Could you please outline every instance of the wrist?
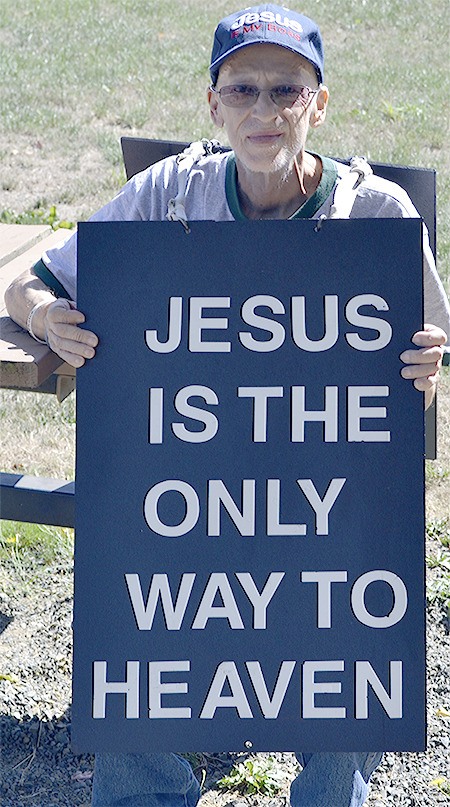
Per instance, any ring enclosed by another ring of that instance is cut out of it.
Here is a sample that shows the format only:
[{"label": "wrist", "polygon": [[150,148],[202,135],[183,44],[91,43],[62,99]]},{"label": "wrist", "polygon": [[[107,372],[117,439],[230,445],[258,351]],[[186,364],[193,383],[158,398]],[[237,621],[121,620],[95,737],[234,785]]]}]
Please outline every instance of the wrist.
[{"label": "wrist", "polygon": [[52,304],[52,300],[47,299],[37,302],[29,311],[26,322],[26,329],[32,338],[36,341],[42,344],[47,344],[45,319],[48,308]]}]

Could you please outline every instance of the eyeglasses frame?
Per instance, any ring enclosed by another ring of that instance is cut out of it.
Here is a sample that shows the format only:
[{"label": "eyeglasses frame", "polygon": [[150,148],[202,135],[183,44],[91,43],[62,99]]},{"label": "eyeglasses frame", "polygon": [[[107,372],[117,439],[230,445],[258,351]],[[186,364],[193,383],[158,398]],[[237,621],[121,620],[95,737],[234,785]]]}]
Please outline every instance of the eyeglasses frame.
[{"label": "eyeglasses frame", "polygon": [[[304,85],[291,84],[295,88],[299,87],[300,91],[295,101],[289,106],[280,106],[272,97],[271,93],[278,88],[277,86],[267,89],[260,89],[251,85],[245,85],[233,84],[231,85],[226,85],[218,90],[212,85],[208,88],[217,95],[218,95],[223,104],[229,108],[246,109],[250,108],[255,105],[261,93],[264,92],[268,92],[272,102],[279,108],[292,108],[298,101],[301,96],[301,90],[308,90],[309,94],[308,98],[304,103],[300,102],[302,107],[306,109],[313,97],[320,91],[322,84],[316,90]],[[221,96],[221,91],[235,86],[249,86],[254,87],[258,92],[253,96],[253,100],[249,103],[241,106],[237,105],[235,106],[226,103]]]}]

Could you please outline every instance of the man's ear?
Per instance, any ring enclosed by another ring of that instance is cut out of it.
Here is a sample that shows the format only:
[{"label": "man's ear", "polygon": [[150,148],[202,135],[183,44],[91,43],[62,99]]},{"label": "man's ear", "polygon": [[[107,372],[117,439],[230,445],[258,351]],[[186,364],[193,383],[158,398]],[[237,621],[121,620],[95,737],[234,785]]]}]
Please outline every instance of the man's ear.
[{"label": "man's ear", "polygon": [[315,102],[310,118],[310,123],[311,127],[315,128],[321,125],[325,121],[327,108],[329,97],[329,92],[326,86],[321,84]]},{"label": "man's ear", "polygon": [[207,96],[208,102],[210,110],[210,116],[212,121],[217,128],[222,128],[224,125],[224,121],[220,110],[220,106],[218,100],[218,95],[209,88],[208,87]]}]

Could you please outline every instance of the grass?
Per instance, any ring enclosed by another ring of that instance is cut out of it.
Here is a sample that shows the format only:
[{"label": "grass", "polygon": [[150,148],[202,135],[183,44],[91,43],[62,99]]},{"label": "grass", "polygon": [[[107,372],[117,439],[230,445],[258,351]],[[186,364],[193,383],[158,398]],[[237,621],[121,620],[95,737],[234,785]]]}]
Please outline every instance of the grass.
[{"label": "grass", "polygon": [[432,551],[427,554],[426,561],[429,572],[427,578],[427,601],[432,604],[435,603],[444,608],[450,617],[450,518],[446,518],[439,520],[433,520],[428,523],[427,528],[427,536],[433,539],[432,547]]},{"label": "grass", "polygon": [[0,425],[3,436],[0,467],[5,471],[13,473],[26,473],[72,480],[75,472],[74,464],[75,448],[75,395],[69,396],[62,404],[58,404],[55,395],[37,395],[33,393],[2,390],[0,401]]},{"label": "grass", "polygon": [[[124,134],[185,140],[217,135],[210,121],[205,101],[212,32],[218,18],[234,9],[232,2],[221,0],[208,7],[200,0],[169,4],[154,0],[150,6],[140,0],[79,0],[51,5],[40,0],[18,0],[3,7],[0,46],[2,53],[2,81],[0,115],[0,152],[4,170],[0,187],[0,217],[4,220],[34,221],[83,218],[109,199],[125,180],[118,139]],[[354,0],[336,0],[332,8],[317,0],[309,0],[301,9],[319,22],[323,34],[326,55],[325,72],[331,95],[327,124],[311,134],[310,148],[340,157],[362,152],[371,160],[432,167],[438,169],[438,266],[445,283],[450,284],[450,149],[448,137],[450,101],[450,73],[448,69],[447,8],[443,0],[374,0],[370,4]],[[60,407],[52,397],[4,391],[0,405],[0,422],[5,437],[1,458],[2,469],[72,479],[74,475],[74,395]],[[448,512],[450,468],[450,414],[441,408],[439,461],[427,463],[428,510],[431,519],[444,518]],[[20,175],[25,177],[27,205],[17,210],[9,203],[20,186]],[[445,399],[450,395],[450,382],[446,384]]]},{"label": "grass", "polygon": [[[12,148],[40,148],[42,161],[52,166],[45,179],[50,200],[59,206],[61,198],[74,214],[92,212],[116,192],[124,178],[118,140],[124,134],[185,140],[215,135],[204,101],[213,28],[220,16],[233,10],[233,3],[220,0],[208,7],[200,0],[186,0],[169,4],[156,0],[149,6],[141,0],[76,0],[72,3],[47,4],[39,0],[18,0],[3,8],[0,41],[2,52],[2,103],[0,117],[1,150],[8,159]],[[405,0],[374,0],[370,4],[352,0],[338,0],[330,7],[317,0],[310,0],[300,8],[319,22],[325,42],[327,82],[332,93],[327,124],[312,135],[311,147],[326,154],[345,156],[361,153],[376,161],[438,168],[438,193],[439,259],[442,276],[449,281],[450,231],[450,154],[448,141],[450,73],[448,69],[447,10],[444,0]],[[6,171],[2,184],[7,187],[17,179]],[[10,194],[0,189],[0,211]]]},{"label": "grass", "polygon": [[2,520],[1,524],[0,539],[0,582],[2,591],[7,593],[11,581],[18,583],[26,590],[30,587],[47,567],[59,564],[67,569],[71,568],[73,556],[73,530],[66,528],[62,528]]},{"label": "grass", "polygon": [[51,205],[48,211],[44,206],[41,200],[38,200],[34,207],[17,213],[13,210],[5,209],[0,213],[0,223],[13,224],[49,225],[55,230],[59,228],[70,229],[74,228],[74,223],[59,218],[55,205]]},{"label": "grass", "polygon": [[44,565],[51,563],[61,555],[65,558],[72,555],[73,541],[73,529],[63,528],[12,521],[3,521],[0,539],[0,559],[4,561],[11,558],[17,565],[26,565],[26,559],[31,553],[39,556],[40,562]]}]

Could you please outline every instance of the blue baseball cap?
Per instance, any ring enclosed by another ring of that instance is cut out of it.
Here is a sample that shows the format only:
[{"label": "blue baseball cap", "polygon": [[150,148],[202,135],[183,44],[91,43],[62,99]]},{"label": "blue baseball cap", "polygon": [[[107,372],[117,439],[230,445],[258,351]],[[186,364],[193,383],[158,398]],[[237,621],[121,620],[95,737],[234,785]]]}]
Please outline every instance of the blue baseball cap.
[{"label": "blue baseball cap", "polygon": [[216,83],[220,67],[229,56],[246,46],[265,43],[276,44],[302,56],[314,66],[320,83],[323,82],[324,59],[322,39],[318,26],[308,17],[284,7],[271,4],[262,4],[236,12],[223,19],[216,28],[211,58],[210,72],[213,85]]}]

